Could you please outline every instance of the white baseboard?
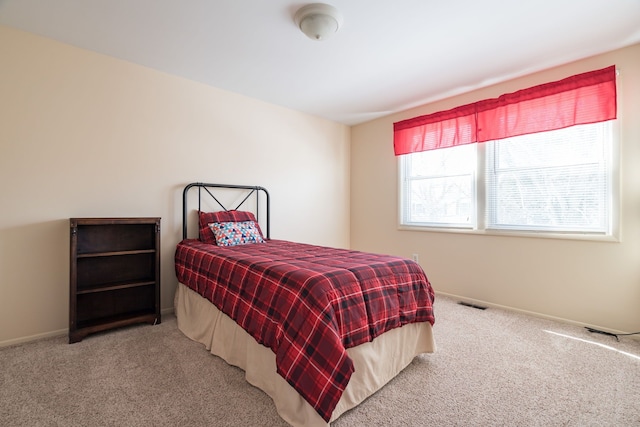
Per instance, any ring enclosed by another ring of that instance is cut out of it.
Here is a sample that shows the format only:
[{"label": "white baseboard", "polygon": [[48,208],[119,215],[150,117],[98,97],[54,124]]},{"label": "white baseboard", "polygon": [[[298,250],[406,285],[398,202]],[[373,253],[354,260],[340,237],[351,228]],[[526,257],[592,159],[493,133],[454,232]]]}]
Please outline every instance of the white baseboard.
[{"label": "white baseboard", "polygon": [[[62,329],[28,336],[2,341],[0,341],[0,348],[12,346],[27,343],[33,341],[54,337],[63,336],[68,334],[68,328]],[[161,314],[162,316],[174,314],[174,307],[170,307],[161,309]]]},{"label": "white baseboard", "polygon": [[[535,317],[542,318],[568,324],[570,324],[581,327],[587,327],[614,334],[619,335],[627,334],[628,332],[621,331],[608,328],[602,326],[584,323],[540,313],[492,303],[485,301],[476,299],[443,292],[436,292],[436,295],[440,295],[461,301],[466,303],[470,303],[476,305],[496,308],[519,313]],[[632,335],[631,338],[636,339],[640,339],[640,336]]]},{"label": "white baseboard", "polygon": [[61,336],[68,334],[68,329],[67,328],[48,332],[29,336],[23,337],[2,341],[0,341],[0,348],[5,347],[21,344],[42,339]]}]

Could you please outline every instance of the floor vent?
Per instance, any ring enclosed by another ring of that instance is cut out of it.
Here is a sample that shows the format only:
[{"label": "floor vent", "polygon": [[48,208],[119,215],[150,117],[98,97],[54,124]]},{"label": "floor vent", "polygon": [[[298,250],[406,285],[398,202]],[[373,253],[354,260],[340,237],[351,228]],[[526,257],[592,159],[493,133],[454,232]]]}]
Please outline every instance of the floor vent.
[{"label": "floor vent", "polygon": [[486,307],[469,303],[460,301],[458,304],[461,305],[477,309],[482,310],[484,310],[488,308]]}]

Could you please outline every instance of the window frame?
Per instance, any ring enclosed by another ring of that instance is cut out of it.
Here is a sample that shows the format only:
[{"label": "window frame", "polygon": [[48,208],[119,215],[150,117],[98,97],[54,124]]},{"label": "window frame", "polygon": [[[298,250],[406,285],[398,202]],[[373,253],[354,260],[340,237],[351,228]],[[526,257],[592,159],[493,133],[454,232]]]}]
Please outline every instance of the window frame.
[{"label": "window frame", "polygon": [[[448,178],[461,177],[471,177],[470,185],[471,201],[471,213],[475,212],[474,219],[468,223],[459,222],[457,223],[448,223],[451,225],[439,225],[435,222],[417,222],[409,224],[404,224],[403,206],[400,206],[400,222],[404,225],[421,227],[442,228],[467,229],[473,229],[477,228],[477,214],[478,210],[477,205],[478,199],[477,190],[478,192],[477,179],[478,175],[477,168],[477,160],[472,171],[458,171],[449,175],[435,173],[422,176],[416,176],[406,177],[402,172],[410,161],[408,156],[417,155],[421,153],[414,153],[403,156],[400,156],[401,179],[409,186],[415,181],[423,179],[436,179],[444,177]],[[478,144],[467,144],[463,146],[448,147],[441,150],[452,149],[463,147],[472,148],[475,153],[478,149]],[[412,188],[405,188],[401,186],[400,204],[406,200],[403,197],[406,192],[410,192]]]},{"label": "window frame", "polygon": [[397,220],[398,230],[411,231],[419,231],[460,234],[502,236],[544,238],[593,241],[610,242],[620,242],[621,211],[620,186],[621,179],[619,131],[619,119],[610,120],[611,125],[610,138],[611,147],[610,160],[610,187],[611,194],[610,211],[610,231],[606,233],[564,232],[555,232],[540,230],[531,231],[525,230],[487,228],[486,220],[487,204],[487,184],[486,179],[487,143],[476,143],[477,147],[476,151],[477,159],[475,182],[476,208],[476,219],[474,227],[453,227],[412,224],[403,223],[404,183],[403,158],[412,154],[397,156]]}]

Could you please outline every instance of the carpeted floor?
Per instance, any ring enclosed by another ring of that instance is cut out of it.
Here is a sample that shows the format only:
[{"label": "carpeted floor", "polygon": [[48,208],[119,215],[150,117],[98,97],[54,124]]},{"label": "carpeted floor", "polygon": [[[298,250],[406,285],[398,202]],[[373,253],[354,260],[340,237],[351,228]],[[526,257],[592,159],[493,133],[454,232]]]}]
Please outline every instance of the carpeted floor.
[{"label": "carpeted floor", "polygon": [[[459,305],[452,299],[441,296],[436,301],[435,337],[438,348],[436,353],[417,357],[410,366],[375,395],[334,423],[334,427],[378,426],[640,426],[640,341],[623,336],[618,343],[613,337],[589,333],[583,328],[492,308],[483,311]],[[209,354],[202,346],[189,340],[177,330],[175,318],[167,315],[160,326],[141,325],[92,336],[70,346],[65,336],[0,349],[0,426],[286,426],[265,394],[245,382],[242,371]]]}]

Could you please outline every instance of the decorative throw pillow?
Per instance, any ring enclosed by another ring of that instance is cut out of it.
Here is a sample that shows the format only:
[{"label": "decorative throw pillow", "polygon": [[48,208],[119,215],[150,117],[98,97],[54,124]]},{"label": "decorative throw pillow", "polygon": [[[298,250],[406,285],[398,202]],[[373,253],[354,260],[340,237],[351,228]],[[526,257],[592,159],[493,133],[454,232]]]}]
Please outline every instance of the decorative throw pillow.
[{"label": "decorative throw pillow", "polygon": [[254,221],[243,221],[241,222],[215,222],[208,225],[210,227],[215,237],[218,246],[231,246],[258,243],[265,243]]},{"label": "decorative throw pillow", "polygon": [[199,211],[199,240],[205,243],[216,244],[215,235],[209,225],[212,223],[253,221],[261,237],[264,238],[259,225],[253,213],[246,211],[228,210],[230,211],[206,212]]}]

